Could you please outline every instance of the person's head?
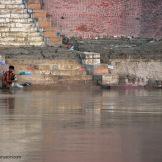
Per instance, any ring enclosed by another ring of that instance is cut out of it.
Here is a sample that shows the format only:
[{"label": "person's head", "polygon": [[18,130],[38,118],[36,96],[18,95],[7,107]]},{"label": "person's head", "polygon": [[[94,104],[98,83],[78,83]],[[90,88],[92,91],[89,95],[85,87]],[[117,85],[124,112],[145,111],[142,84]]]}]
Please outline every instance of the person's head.
[{"label": "person's head", "polygon": [[10,65],[9,67],[9,71],[12,71],[13,73],[14,69],[14,66]]}]

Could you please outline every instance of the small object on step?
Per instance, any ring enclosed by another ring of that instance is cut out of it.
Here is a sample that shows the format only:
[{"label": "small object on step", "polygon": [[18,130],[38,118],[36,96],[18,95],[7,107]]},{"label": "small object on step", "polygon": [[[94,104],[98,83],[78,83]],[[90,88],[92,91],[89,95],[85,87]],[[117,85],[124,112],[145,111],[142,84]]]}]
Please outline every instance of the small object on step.
[{"label": "small object on step", "polygon": [[26,82],[21,84],[23,87],[32,86],[32,83]]},{"label": "small object on step", "polygon": [[32,73],[28,71],[23,71],[19,72],[19,75],[32,75]]},{"label": "small object on step", "polygon": [[112,65],[108,65],[108,69],[114,70],[112,69],[114,69],[114,66]]},{"label": "small object on step", "polygon": [[10,87],[17,88],[23,88],[25,86],[20,85],[22,84],[16,83],[12,83],[12,86]]}]

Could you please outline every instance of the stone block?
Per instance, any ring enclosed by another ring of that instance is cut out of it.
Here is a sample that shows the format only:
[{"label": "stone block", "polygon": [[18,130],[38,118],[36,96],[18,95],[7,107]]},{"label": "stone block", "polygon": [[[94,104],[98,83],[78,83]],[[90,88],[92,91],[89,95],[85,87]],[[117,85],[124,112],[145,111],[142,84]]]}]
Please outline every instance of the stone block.
[{"label": "stone block", "polygon": [[10,18],[11,16],[11,14],[0,14],[0,19],[3,18]]},{"label": "stone block", "polygon": [[85,53],[81,54],[82,63],[88,65],[95,65],[100,64],[100,54],[99,53],[87,52],[83,52]]},{"label": "stone block", "polygon": [[38,41],[40,42],[29,42],[28,45],[31,46],[43,46],[44,44],[44,42],[40,41],[42,42]]},{"label": "stone block", "polygon": [[0,32],[9,32],[11,30],[8,28],[4,27],[0,27]]},{"label": "stone block", "polygon": [[2,9],[0,10],[0,14],[8,14],[12,13],[15,14],[13,13],[22,14],[27,13],[27,9],[21,9],[23,8],[18,9],[20,8],[16,8],[14,9]]},{"label": "stone block", "polygon": [[117,86],[119,82],[119,78],[118,75],[107,74],[105,75],[95,75],[93,76],[93,80],[97,83],[103,86],[114,86],[112,85]]},{"label": "stone block", "polygon": [[118,85],[119,81],[119,79],[117,75],[114,75],[110,74],[108,75],[102,75],[102,84],[105,85]]},{"label": "stone block", "polygon": [[11,5],[6,5],[5,8],[7,9],[11,9],[20,8],[24,9],[26,7],[22,4],[9,4]]},{"label": "stone block", "polygon": [[22,23],[26,23],[32,20],[30,19],[31,20],[24,18],[10,18],[9,21],[10,22]]},{"label": "stone block", "polygon": [[0,3],[3,4],[13,4],[11,3],[16,4],[21,4],[22,2],[22,0],[0,0]]},{"label": "stone block", "polygon": [[5,23],[6,23],[6,18],[0,18],[0,24]]},{"label": "stone block", "polygon": [[30,17],[28,14],[22,13],[24,14],[20,13],[13,13],[9,15],[11,16],[9,17],[14,18],[26,18],[26,19]]},{"label": "stone block", "polygon": [[94,66],[93,74],[96,75],[104,75],[109,73],[109,70],[107,64],[99,64],[101,65]]},{"label": "stone block", "polygon": [[0,9],[4,9],[6,6],[7,5],[1,4],[0,5]]},{"label": "stone block", "polygon": [[28,3],[28,8],[35,10],[41,10],[41,4],[39,3]]},{"label": "stone block", "polygon": [[39,42],[43,41],[41,37],[37,36],[33,37],[29,37],[29,40],[32,41]]}]

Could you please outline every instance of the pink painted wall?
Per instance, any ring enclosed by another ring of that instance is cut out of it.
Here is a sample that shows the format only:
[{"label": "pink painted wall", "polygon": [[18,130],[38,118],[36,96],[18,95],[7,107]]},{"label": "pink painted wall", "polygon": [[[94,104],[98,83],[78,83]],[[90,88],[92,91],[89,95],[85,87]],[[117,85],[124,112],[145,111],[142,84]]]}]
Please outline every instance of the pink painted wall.
[{"label": "pink painted wall", "polygon": [[151,37],[162,38],[162,0],[142,0],[142,7],[141,24],[141,35],[145,36],[146,37]]},{"label": "pink painted wall", "polygon": [[[155,14],[161,12],[162,8],[162,0],[44,0],[45,4],[45,8],[52,16],[53,21],[56,27],[57,25],[57,30],[68,36],[80,36],[84,38],[93,38],[97,36],[103,37],[104,36],[122,36],[120,35],[129,36],[141,36],[150,37],[159,35],[162,36],[161,26],[162,15],[157,16],[152,16],[152,12]],[[145,18],[147,15],[152,17],[147,19]],[[153,19],[156,17],[156,20]]]}]

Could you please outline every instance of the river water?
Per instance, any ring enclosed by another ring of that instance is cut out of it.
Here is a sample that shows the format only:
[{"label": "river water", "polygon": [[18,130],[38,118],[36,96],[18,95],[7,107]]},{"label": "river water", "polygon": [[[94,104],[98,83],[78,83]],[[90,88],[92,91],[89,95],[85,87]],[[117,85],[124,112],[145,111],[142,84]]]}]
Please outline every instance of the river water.
[{"label": "river water", "polygon": [[162,162],[162,90],[120,90],[116,91],[110,90],[101,90],[95,87],[86,89],[82,88],[73,90],[69,88],[65,90],[24,90],[0,91],[0,156],[21,156],[19,159],[3,159],[0,157],[0,161],[11,162],[82,162]]}]

